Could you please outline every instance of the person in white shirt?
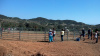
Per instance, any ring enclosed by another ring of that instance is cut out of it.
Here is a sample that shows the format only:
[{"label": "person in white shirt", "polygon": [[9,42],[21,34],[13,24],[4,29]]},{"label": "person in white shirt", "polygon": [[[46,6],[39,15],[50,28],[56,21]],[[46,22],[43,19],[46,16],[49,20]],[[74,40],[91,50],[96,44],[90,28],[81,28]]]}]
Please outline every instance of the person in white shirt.
[{"label": "person in white shirt", "polygon": [[96,29],[95,35],[96,43],[98,43],[98,31]]}]

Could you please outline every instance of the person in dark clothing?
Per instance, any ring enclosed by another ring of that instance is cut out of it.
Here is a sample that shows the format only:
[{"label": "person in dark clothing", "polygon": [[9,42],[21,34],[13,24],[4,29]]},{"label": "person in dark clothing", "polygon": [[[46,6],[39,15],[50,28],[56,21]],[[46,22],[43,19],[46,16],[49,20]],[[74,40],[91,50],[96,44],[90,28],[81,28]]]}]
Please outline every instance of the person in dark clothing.
[{"label": "person in dark clothing", "polygon": [[88,40],[91,36],[91,29],[89,27],[88,34]]},{"label": "person in dark clothing", "polygon": [[93,40],[93,29],[91,32],[91,40]]},{"label": "person in dark clothing", "polygon": [[85,31],[83,27],[82,32],[82,33],[80,37],[83,36],[83,41],[85,41],[85,37],[84,39],[85,35]]}]

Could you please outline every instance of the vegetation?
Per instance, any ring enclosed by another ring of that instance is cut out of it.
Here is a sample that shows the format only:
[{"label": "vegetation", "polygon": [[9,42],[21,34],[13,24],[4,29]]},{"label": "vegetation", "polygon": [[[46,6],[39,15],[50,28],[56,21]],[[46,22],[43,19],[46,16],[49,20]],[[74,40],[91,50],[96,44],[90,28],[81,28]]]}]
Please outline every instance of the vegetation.
[{"label": "vegetation", "polygon": [[2,28],[3,28],[7,27],[6,28],[10,27],[11,28],[15,27],[16,29],[16,27],[25,28],[31,28],[35,29],[42,30],[53,28],[56,28],[56,31],[58,29],[62,29],[63,28],[64,30],[65,27],[69,29],[69,30],[73,29],[78,30],[80,30],[84,27],[87,31],[88,28],[97,29],[98,29],[100,30],[99,28],[100,26],[100,25],[89,25],[81,22],[77,22],[73,20],[54,20],[48,19],[41,17],[34,18],[30,19],[21,19],[17,17],[8,17],[4,15],[0,15],[0,24]]}]

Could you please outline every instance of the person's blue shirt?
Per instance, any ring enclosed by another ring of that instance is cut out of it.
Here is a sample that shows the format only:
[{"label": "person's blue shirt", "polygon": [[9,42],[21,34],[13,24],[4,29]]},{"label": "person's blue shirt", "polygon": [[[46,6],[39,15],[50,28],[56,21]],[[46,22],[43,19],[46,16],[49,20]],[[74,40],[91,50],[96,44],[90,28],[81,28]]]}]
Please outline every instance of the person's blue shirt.
[{"label": "person's blue shirt", "polygon": [[49,36],[52,36],[52,32],[49,32]]}]

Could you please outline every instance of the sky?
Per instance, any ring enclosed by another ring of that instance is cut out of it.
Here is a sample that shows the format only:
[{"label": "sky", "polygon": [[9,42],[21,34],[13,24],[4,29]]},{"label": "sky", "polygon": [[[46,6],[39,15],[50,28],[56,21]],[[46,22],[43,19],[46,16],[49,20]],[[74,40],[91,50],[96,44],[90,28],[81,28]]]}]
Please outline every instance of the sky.
[{"label": "sky", "polygon": [[41,17],[54,20],[74,20],[78,22],[82,22],[87,24],[91,24],[95,25],[96,24],[100,24],[100,0],[0,0],[0,14],[11,17],[18,17],[22,19],[30,19],[34,18]]}]

